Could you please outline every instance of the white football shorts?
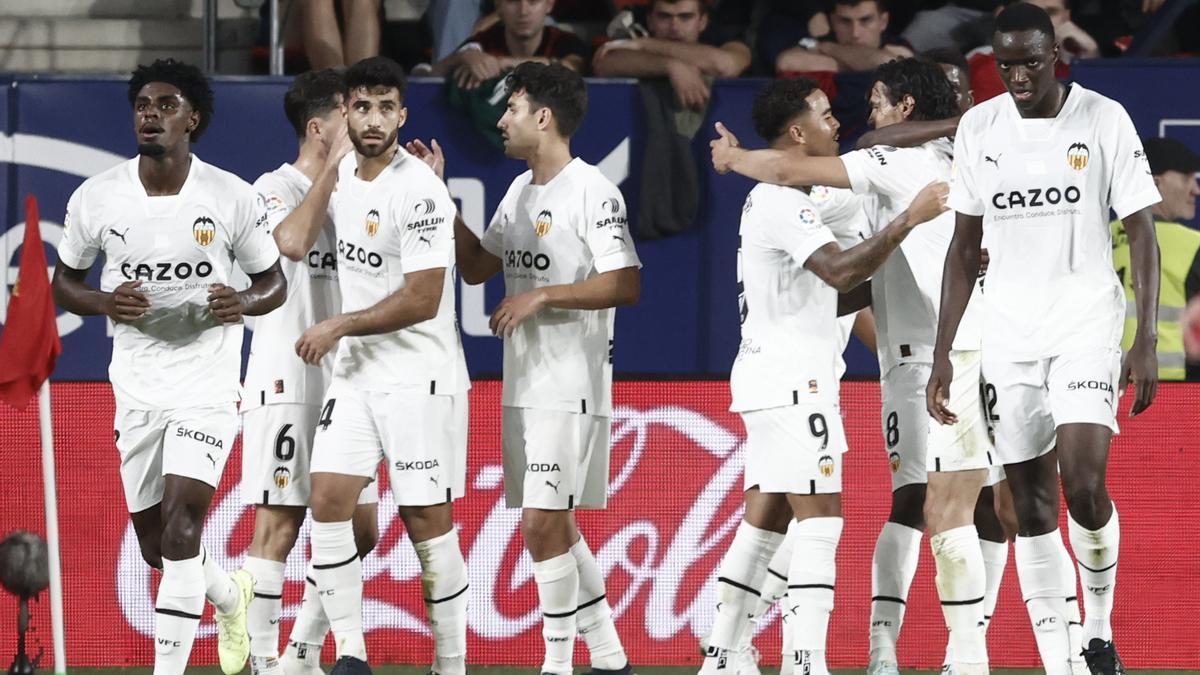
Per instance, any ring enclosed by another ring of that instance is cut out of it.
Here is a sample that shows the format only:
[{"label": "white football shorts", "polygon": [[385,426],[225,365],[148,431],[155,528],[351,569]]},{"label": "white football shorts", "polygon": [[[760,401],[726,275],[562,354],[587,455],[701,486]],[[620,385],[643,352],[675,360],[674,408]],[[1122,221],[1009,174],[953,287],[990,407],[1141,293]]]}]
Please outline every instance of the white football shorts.
[{"label": "white football shorts", "polygon": [[843,459],[847,444],[840,412],[836,405],[802,404],[743,412],[741,416],[746,428],[744,489],[758,487],[761,492],[807,495],[840,493],[842,489]]},{"label": "white football shorts", "polygon": [[237,405],[232,403],[210,406],[161,410],[145,410],[117,409],[114,421],[114,439],[122,461],[120,470],[128,511],[137,514],[162,502],[166,475],[175,475],[197,480],[217,488],[237,433],[238,423]]},{"label": "white football shorts", "polygon": [[[242,496],[246,504],[255,505],[307,507],[311,494],[311,481],[310,468],[314,436],[321,407],[299,403],[276,403],[254,408],[242,413]],[[378,503],[378,488],[373,480],[359,495],[359,504]]]},{"label": "white football shorts", "polygon": [[1019,463],[1042,456],[1055,447],[1057,426],[1066,424],[1085,423],[1106,426],[1114,433],[1119,433],[1116,417],[1119,393],[1117,389],[1121,364],[1121,352],[1117,349],[1103,349],[1085,353],[1060,355],[1036,361],[1020,362],[984,361],[983,368],[986,379],[996,389],[996,447],[999,460],[1005,464]]},{"label": "white football shorts", "polygon": [[311,471],[373,477],[380,460],[386,460],[391,489],[398,506],[427,506],[450,502],[463,496],[465,489],[468,412],[467,394],[433,395],[420,388],[401,388],[387,392],[364,391],[347,382],[335,380],[328,391],[317,421]]},{"label": "white football shorts", "polygon": [[550,510],[597,509],[606,507],[609,472],[611,422],[609,417],[553,410],[504,406],[502,421],[502,447],[506,504],[510,508],[532,508]]}]

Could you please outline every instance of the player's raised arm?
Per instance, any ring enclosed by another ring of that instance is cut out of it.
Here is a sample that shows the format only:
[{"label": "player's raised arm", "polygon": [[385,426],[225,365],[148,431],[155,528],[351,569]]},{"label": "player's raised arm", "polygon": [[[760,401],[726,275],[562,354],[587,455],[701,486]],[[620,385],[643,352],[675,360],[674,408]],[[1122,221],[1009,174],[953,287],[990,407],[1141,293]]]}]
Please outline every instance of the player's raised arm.
[{"label": "player's raised arm", "polygon": [[834,157],[798,156],[783,150],[768,149],[758,150],[747,150],[739,147],[738,139],[722,123],[717,122],[715,127],[719,137],[710,142],[713,167],[722,174],[732,171],[758,181],[779,185],[803,187],[815,185],[844,188],[852,187],[842,159]]},{"label": "player's raised arm", "polygon": [[299,261],[312,249],[328,217],[329,200],[336,185],[338,166],[341,159],[354,147],[343,125],[331,141],[325,161],[311,188],[299,205],[284,218],[272,231],[281,255],[293,261]]},{"label": "player's raised arm", "polygon": [[941,120],[911,120],[874,129],[864,134],[856,141],[855,148],[860,149],[881,145],[896,147],[915,147],[936,139],[951,136],[956,133],[961,115]]},{"label": "player's raised arm", "polygon": [[[1122,222],[1129,239],[1132,281],[1138,317],[1158,317],[1160,271],[1160,253],[1157,242],[1156,231],[1150,207],[1145,207],[1123,218]],[[1123,391],[1131,381],[1135,387],[1135,397],[1131,415],[1137,415],[1149,407],[1155,397],[1158,379],[1157,346],[1157,322],[1153,320],[1138,321],[1134,342],[1122,366],[1119,388]]]},{"label": "player's raised arm", "polygon": [[949,186],[943,182],[933,182],[928,185],[916,196],[908,209],[902,213],[878,234],[846,250],[841,250],[836,243],[828,244],[811,254],[804,266],[841,293],[849,293],[869,278],[917,225],[929,221],[946,210],[945,202]]}]

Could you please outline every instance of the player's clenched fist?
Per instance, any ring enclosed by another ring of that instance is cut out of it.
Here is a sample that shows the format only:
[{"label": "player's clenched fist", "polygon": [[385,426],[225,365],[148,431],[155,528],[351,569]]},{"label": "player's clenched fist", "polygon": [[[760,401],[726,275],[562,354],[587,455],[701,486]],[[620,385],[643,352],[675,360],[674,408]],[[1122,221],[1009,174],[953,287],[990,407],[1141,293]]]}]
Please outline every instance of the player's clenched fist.
[{"label": "player's clenched fist", "polygon": [[719,137],[710,142],[712,161],[715,170],[723,175],[731,170],[733,161],[739,150],[739,141],[722,123],[718,122],[714,125]]},{"label": "player's clenched fist", "polygon": [[521,322],[540,311],[545,306],[546,298],[543,289],[537,289],[504,298],[493,313],[489,322],[489,326],[495,336],[510,337]]},{"label": "player's clenched fist", "polygon": [[317,366],[321,360],[336,344],[341,335],[337,318],[335,317],[316,324],[305,331],[295,345],[296,354],[306,363]]},{"label": "player's clenched fist", "polygon": [[209,308],[214,317],[223,323],[236,323],[241,321],[244,308],[241,297],[235,289],[220,283],[209,285],[209,293],[207,300]]},{"label": "player's clenched fist", "polygon": [[947,210],[946,202],[948,197],[949,188],[948,183],[941,181],[934,181],[925,186],[916,196],[908,208],[909,220],[909,225],[915,225],[929,221]]},{"label": "player's clenched fist", "polygon": [[116,287],[109,295],[105,308],[105,314],[115,322],[128,323],[140,319],[150,307],[150,303],[144,294],[137,290],[143,280],[126,281]]}]

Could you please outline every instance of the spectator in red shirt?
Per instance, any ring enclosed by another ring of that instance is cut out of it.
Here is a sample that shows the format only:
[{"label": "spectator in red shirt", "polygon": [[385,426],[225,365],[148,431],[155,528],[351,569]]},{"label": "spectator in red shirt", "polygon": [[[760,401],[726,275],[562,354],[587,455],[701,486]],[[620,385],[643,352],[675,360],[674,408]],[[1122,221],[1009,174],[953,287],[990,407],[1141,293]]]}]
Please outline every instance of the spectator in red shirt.
[{"label": "spectator in red shirt", "polygon": [[435,65],[432,74],[452,77],[462,88],[471,90],[524,62],[535,61],[542,63],[558,62],[575,71],[582,72],[589,55],[587,47],[575,34],[546,24],[546,17],[554,7],[554,0],[496,0],[496,10],[499,21],[489,28],[472,35],[458,50]]}]

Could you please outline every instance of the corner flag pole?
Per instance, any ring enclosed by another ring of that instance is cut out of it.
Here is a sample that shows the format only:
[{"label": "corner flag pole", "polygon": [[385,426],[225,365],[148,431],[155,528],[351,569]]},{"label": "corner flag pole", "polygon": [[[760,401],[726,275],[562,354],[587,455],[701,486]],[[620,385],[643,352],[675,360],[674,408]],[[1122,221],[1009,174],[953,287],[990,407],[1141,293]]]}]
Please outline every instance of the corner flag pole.
[{"label": "corner flag pole", "polygon": [[65,640],[63,610],[63,592],[57,505],[57,498],[53,432],[51,410],[50,383],[47,379],[41,385],[38,392],[39,421],[41,442],[45,512],[49,567],[49,590],[50,594],[55,674],[62,675],[66,674]]}]

